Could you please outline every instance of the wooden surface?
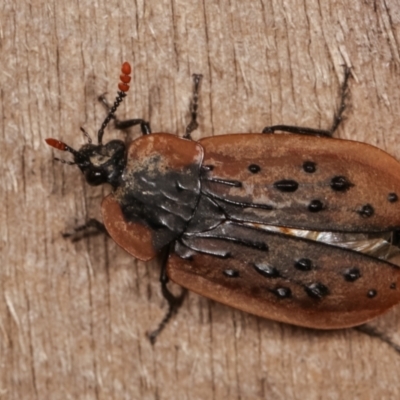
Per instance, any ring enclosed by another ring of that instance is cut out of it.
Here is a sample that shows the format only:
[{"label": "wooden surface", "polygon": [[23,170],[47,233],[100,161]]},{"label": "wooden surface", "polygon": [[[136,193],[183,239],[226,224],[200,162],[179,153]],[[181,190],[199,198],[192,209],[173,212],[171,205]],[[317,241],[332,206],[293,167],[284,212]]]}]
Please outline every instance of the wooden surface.
[{"label": "wooden surface", "polygon": [[[400,111],[400,1],[291,0],[231,1],[115,1],[41,1],[19,2],[3,0],[0,15],[0,88],[1,92],[0,235],[1,256],[0,281],[0,399],[399,399],[400,356],[385,344],[353,330],[324,332],[302,329],[256,318],[192,294],[153,348],[144,334],[157,326],[166,309],[158,284],[159,263],[137,263],[107,238],[100,236],[76,243],[62,239],[61,232],[91,217],[99,217],[100,201],[108,189],[87,187],[78,169],[52,161],[54,152],[43,143],[46,137],[56,137],[77,148],[84,142],[78,127],[83,126],[94,136],[105,114],[95,96],[105,92],[113,99],[122,61],[130,61],[134,68],[132,90],[118,114],[122,117],[142,117],[150,120],[154,130],[182,134],[187,123],[192,73],[204,74],[200,104],[200,127],[193,138],[236,132],[258,132],[266,125],[282,123],[329,128],[337,101],[345,61],[353,67],[349,110],[336,136],[364,141],[377,146],[400,158],[399,137]],[[400,344],[400,306],[374,323]],[[111,129],[106,132],[106,139],[123,136]],[[138,134],[138,129],[131,129],[131,138]]]}]

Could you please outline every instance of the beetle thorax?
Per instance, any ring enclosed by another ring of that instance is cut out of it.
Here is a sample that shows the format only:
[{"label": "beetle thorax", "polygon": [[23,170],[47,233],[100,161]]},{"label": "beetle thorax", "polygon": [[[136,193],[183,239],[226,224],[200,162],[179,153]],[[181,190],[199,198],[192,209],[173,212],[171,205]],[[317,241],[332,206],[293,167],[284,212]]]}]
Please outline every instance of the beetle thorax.
[{"label": "beetle thorax", "polygon": [[[154,233],[154,244],[155,248],[161,248],[172,241],[184,231],[193,216],[200,194],[200,168],[202,157],[202,149],[198,144],[169,135],[163,134],[153,134],[149,136],[142,137],[132,142],[127,152],[126,166],[122,174],[119,187],[115,190],[114,195],[119,204],[127,222],[136,223],[149,227]],[[170,146],[179,149],[179,145],[184,147],[182,157],[169,151]],[[189,152],[191,152],[191,158],[187,157]]]}]

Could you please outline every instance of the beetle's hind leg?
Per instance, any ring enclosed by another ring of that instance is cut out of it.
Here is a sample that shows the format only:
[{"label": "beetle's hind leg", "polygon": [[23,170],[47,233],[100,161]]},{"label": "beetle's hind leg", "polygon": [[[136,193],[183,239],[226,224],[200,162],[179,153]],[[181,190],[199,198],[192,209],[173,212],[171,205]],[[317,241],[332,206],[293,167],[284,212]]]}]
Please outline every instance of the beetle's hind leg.
[{"label": "beetle's hind leg", "polygon": [[191,139],[191,133],[198,128],[199,125],[197,121],[198,112],[198,108],[199,92],[202,76],[201,74],[193,74],[193,93],[190,105],[190,109],[191,119],[185,130],[184,138]]},{"label": "beetle's hind leg", "polygon": [[168,310],[156,329],[148,333],[147,335],[151,343],[154,344],[158,336],[166,326],[169,321],[173,315],[177,313],[182,304],[187,293],[187,290],[183,288],[181,294],[178,296],[176,296],[168,289],[167,284],[169,281],[166,271],[166,266],[168,261],[169,251],[166,251],[163,259],[160,277],[160,280],[163,297],[167,300],[168,304]]},{"label": "beetle's hind leg", "polygon": [[[115,128],[120,130],[124,130],[137,125],[140,125],[141,131],[143,135],[151,134],[151,129],[150,124],[149,122],[144,120],[145,119],[132,119],[120,121],[113,113],[111,117],[114,121],[114,124]],[[105,94],[102,95],[98,97],[98,99],[104,106],[108,112],[111,110],[111,106],[108,102],[105,96]]]},{"label": "beetle's hind leg", "polygon": [[109,235],[103,223],[96,219],[89,219],[85,224],[77,226],[73,228],[72,232],[65,232],[61,235],[65,238],[69,238],[72,242],[76,242],[85,238],[95,236],[102,234]]},{"label": "beetle's hind leg", "polygon": [[302,127],[287,125],[277,125],[265,127],[262,131],[262,133],[275,133],[276,131],[280,131],[297,134],[328,137],[332,137],[334,133],[337,129],[340,124],[343,120],[343,114],[346,108],[346,102],[348,95],[348,82],[351,75],[351,68],[344,64],[344,80],[341,86],[340,93],[340,103],[338,108],[334,115],[333,122],[329,130],[318,129],[306,127]]}]

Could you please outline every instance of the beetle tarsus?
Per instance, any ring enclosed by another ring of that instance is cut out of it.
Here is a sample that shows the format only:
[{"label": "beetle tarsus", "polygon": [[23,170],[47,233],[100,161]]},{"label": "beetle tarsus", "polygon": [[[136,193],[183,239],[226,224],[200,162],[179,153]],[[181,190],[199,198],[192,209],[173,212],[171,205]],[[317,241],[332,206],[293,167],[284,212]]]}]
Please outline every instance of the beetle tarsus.
[{"label": "beetle tarsus", "polygon": [[344,65],[344,80],[341,86],[340,93],[340,103],[338,108],[334,115],[334,118],[330,131],[332,137],[334,133],[337,129],[340,124],[343,120],[343,114],[347,106],[346,101],[348,97],[348,82],[351,75],[351,68],[346,65]]},{"label": "beetle tarsus", "polygon": [[340,103],[338,108],[334,115],[333,123],[330,129],[328,130],[311,128],[307,127],[303,127],[288,125],[280,125],[268,126],[263,129],[262,133],[270,134],[279,131],[296,134],[316,136],[319,137],[332,137],[334,133],[344,119],[343,114],[346,108],[346,101],[348,97],[348,82],[351,75],[351,68],[344,64],[344,80],[341,86],[340,93]]},{"label": "beetle tarsus", "polygon": [[109,236],[104,224],[96,219],[89,219],[85,224],[77,226],[73,228],[73,232],[65,232],[61,235],[65,238],[70,238],[72,242],[76,242],[89,237],[96,236],[100,234],[104,234]]},{"label": "beetle tarsus", "polygon": [[187,293],[187,289],[182,289],[182,293],[178,296],[173,295],[169,290],[167,286],[166,282],[161,282],[161,285],[163,296],[168,302],[168,310],[156,329],[152,331],[147,334],[150,341],[153,346],[156,341],[157,337],[163,330],[173,315],[175,315],[183,303],[185,297]]},{"label": "beetle tarsus", "polygon": [[320,137],[331,137],[332,135],[331,130],[313,129],[315,128],[302,127],[287,125],[276,125],[272,126],[265,127],[262,131],[263,134],[267,133],[271,134],[277,131],[281,131],[295,134],[308,135]]},{"label": "beetle tarsus", "polygon": [[371,337],[379,339],[387,344],[393,349],[397,352],[400,353],[400,345],[397,344],[392,341],[390,337],[375,327],[368,324],[364,324],[353,328],[354,329],[367,335]]},{"label": "beetle tarsus", "polygon": [[198,111],[199,90],[201,81],[203,75],[199,74],[192,74],[194,86],[193,89],[193,93],[190,105],[190,109],[191,119],[189,123],[186,128],[185,133],[183,137],[187,139],[191,139],[191,133],[198,128],[199,125],[197,121]]},{"label": "beetle tarsus", "polygon": [[146,135],[151,134],[151,130],[149,122],[146,121],[142,119],[133,119],[121,121],[117,119],[116,118],[114,122],[116,129],[123,130],[124,130],[136,125],[140,125],[142,135]]},{"label": "beetle tarsus", "polygon": [[181,293],[179,296],[175,296],[168,288],[167,286],[169,279],[167,274],[166,267],[168,260],[169,252],[165,251],[163,255],[163,259],[162,264],[160,278],[161,288],[163,296],[168,302],[168,310],[156,329],[148,333],[147,335],[152,345],[154,345],[158,335],[160,334],[167,324],[173,315],[177,313],[182,304],[187,293],[187,290],[183,288]]}]

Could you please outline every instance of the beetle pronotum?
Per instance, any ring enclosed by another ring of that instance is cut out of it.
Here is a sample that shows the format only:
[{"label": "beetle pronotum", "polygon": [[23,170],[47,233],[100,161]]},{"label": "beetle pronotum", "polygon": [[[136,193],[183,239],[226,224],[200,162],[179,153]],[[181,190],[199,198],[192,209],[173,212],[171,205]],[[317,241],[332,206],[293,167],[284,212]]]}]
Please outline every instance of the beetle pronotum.
[{"label": "beetle pronotum", "polygon": [[[174,297],[166,287],[168,278],[186,288],[217,301],[259,316],[301,326],[324,329],[333,329],[357,326],[385,312],[400,301],[400,268],[387,260],[398,250],[392,243],[391,232],[400,227],[400,164],[390,155],[368,144],[331,138],[341,119],[345,104],[345,97],[350,71],[346,67],[340,107],[331,129],[327,131],[281,125],[265,128],[261,134],[233,134],[204,138],[197,142],[191,140],[190,134],[197,126],[198,94],[201,76],[194,74],[194,92],[191,108],[192,119],[183,138],[165,133],[151,133],[150,124],[141,118],[120,122],[113,115],[129,88],[131,68],[128,63],[124,63],[117,97],[98,133],[98,144],[86,144],[78,151],[55,139],[46,139],[48,145],[73,154],[75,162],[91,185],[110,184],[114,190],[102,202],[103,221],[109,234],[126,252],[143,261],[152,259],[165,248],[166,254],[161,276],[162,291],[169,304],[169,311],[160,327],[150,335],[153,340],[182,301],[183,296]],[[112,118],[120,129],[140,124],[142,136],[127,145],[118,139],[102,144],[104,129]],[[289,135],[271,134],[277,130],[293,133]]]}]

